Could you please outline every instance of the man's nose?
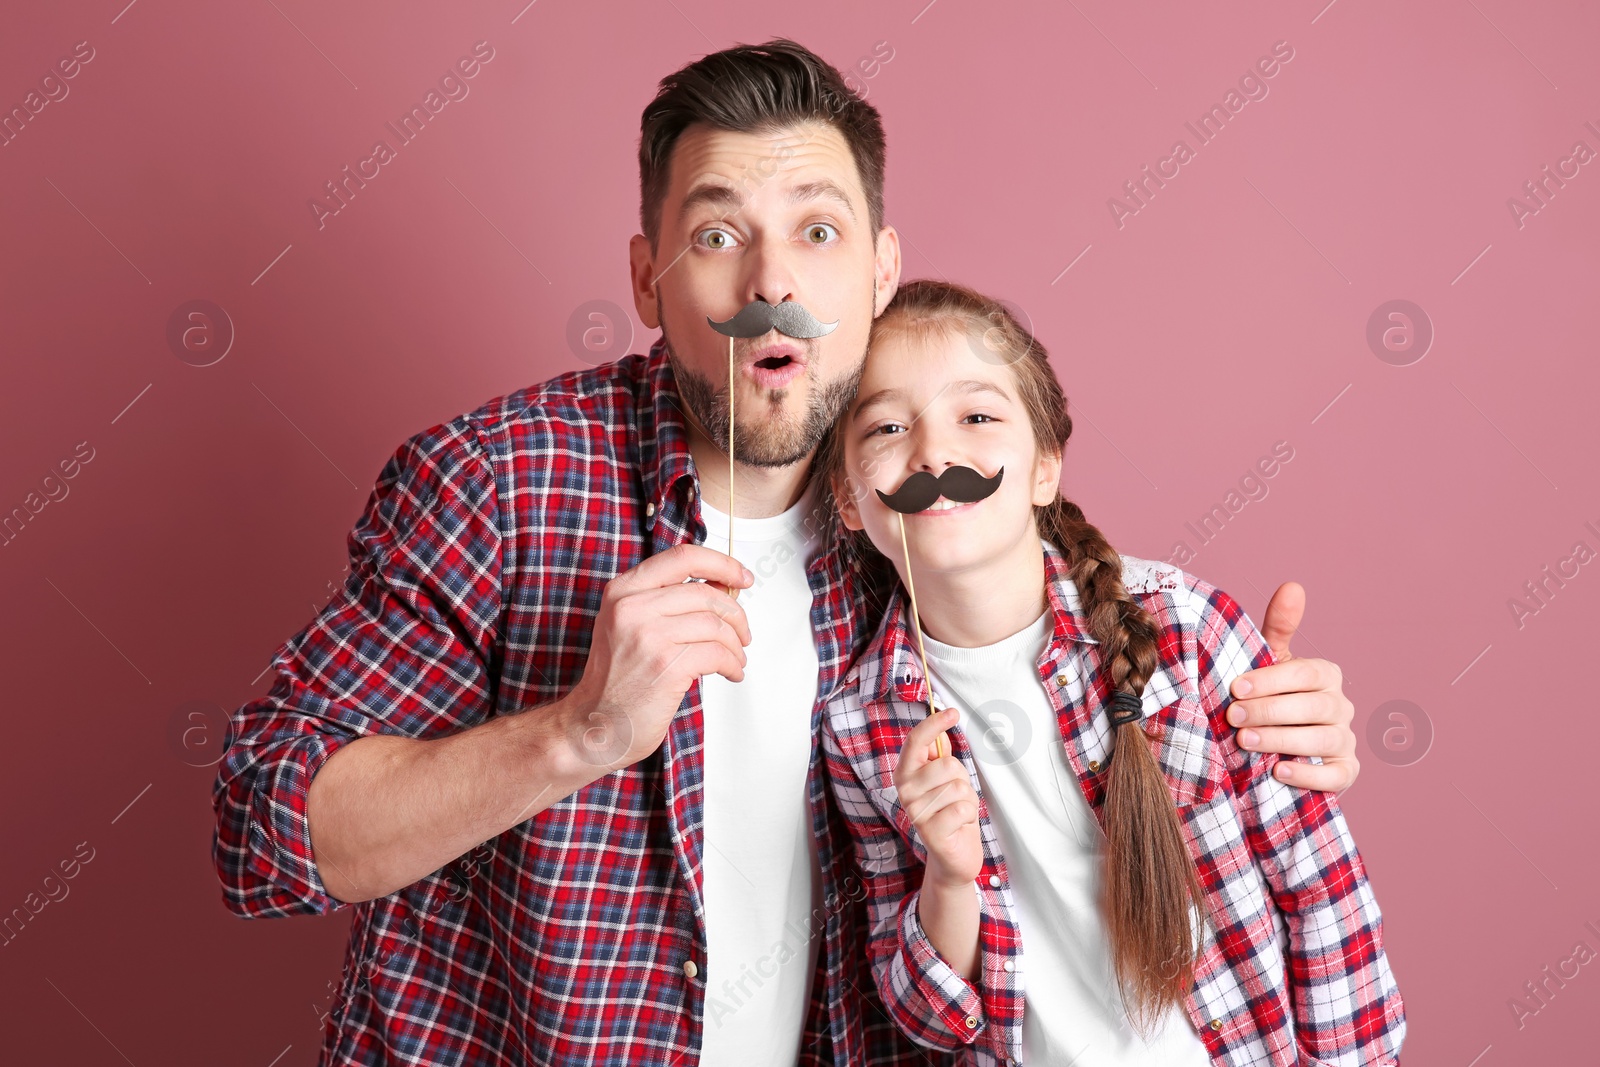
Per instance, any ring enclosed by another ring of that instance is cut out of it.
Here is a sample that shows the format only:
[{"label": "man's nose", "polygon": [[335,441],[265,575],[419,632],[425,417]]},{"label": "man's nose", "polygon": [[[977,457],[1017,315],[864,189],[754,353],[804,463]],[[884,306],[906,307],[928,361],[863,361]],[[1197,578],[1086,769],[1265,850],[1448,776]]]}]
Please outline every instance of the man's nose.
[{"label": "man's nose", "polygon": [[748,260],[749,272],[745,302],[759,299],[775,305],[787,300],[799,300],[796,279],[785,250],[780,247],[781,242],[767,236],[757,236],[753,240]]}]

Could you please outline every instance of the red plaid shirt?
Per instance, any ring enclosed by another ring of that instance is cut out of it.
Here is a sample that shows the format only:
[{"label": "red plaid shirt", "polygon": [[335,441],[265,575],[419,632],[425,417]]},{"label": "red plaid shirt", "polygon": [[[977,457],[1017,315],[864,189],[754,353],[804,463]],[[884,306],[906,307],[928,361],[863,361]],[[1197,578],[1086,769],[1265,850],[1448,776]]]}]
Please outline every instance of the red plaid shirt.
[{"label": "red plaid shirt", "polygon": [[[1123,556],[1125,585],[1157,623],[1161,664],[1143,695],[1145,729],[1179,812],[1211,913],[1186,1012],[1216,1065],[1395,1065],[1405,1032],[1404,1007],[1384,951],[1380,913],[1359,854],[1334,795],[1283,784],[1272,773],[1280,755],[1241,750],[1226,716],[1232,679],[1273,661],[1272,653],[1239,605],[1224,592],[1174,566]],[[1011,884],[968,741],[959,725],[951,730],[951,746],[980,793],[980,834],[986,859],[977,883],[981,902],[979,972],[970,983],[941,958],[917,920],[917,908],[926,850],[893,786],[893,773],[908,732],[927,715],[927,691],[902,595],[896,587],[880,631],[827,706],[823,740],[830,783],[854,841],[853,854],[867,881],[872,975],[898,1024],[925,1046],[964,1052],[963,1062],[992,1067],[1020,1062],[1028,932],[1017,928]],[[1109,694],[1064,556],[1042,539],[1054,632],[1037,666],[1055,709],[1066,754],[1098,819],[1109,769],[1111,726],[1101,709]]]},{"label": "red plaid shirt", "polygon": [[[403,890],[353,906],[328,896],[314,863],[305,810],[311,778],[339,747],[371,733],[435,738],[562,697],[579,681],[605,582],[654,553],[705,536],[695,471],[674,379],[659,340],[650,351],[500,397],[406,441],[387,463],[348,541],[351,570],[343,589],[277,653],[271,693],[240,707],[212,795],[217,819],[213,853],[228,909],[243,917],[274,917],[355,909],[342,979],[323,1034],[322,1064],[509,1065],[693,1064],[699,1058],[707,984],[726,978],[706,963],[702,895],[702,713],[699,682],[691,687],[658,753],[597,781]],[[811,1065],[947,1063],[906,1040],[887,1019],[865,966],[865,892],[833,847],[843,827],[827,796],[815,745],[806,788],[823,864],[824,903],[811,927],[824,938],[799,1062]],[[835,541],[809,568],[820,672],[812,732],[819,732],[822,702],[880,616],[890,572],[848,567]]]}]

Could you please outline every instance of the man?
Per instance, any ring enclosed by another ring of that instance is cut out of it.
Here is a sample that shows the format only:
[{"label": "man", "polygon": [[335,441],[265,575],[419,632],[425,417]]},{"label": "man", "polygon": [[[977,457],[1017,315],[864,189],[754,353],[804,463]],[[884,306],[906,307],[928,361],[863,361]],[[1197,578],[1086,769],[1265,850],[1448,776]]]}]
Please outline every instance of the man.
[{"label": "man", "polygon": [[[242,706],[215,788],[217,865],[229,909],[243,916],[317,915],[356,905],[344,975],[324,1034],[323,1064],[932,1063],[888,1024],[865,966],[860,888],[817,759],[818,710],[880,618],[886,568],[847,567],[831,537],[830,504],[808,478],[815,448],[855,389],[872,320],[892,297],[901,274],[897,234],[882,221],[884,139],[876,110],[847,91],[838,72],[792,41],[717,52],[668,77],[642,117],[642,231],[629,244],[633,295],[642,321],[664,334],[647,353],[528,387],[414,436],[391,457],[350,537],[351,575],[342,591],[280,651],[271,694]],[[1265,750],[1321,757],[1321,763],[1282,762],[1305,788],[1344,789],[1356,778],[1351,712],[1333,663],[1297,659],[1250,673],[1251,698],[1233,705]],[[736,341],[734,481],[729,483],[728,340],[716,327],[760,304],[798,304],[833,329],[803,339],[776,331]],[[1301,610],[1299,587],[1286,585],[1266,611],[1263,629],[1284,658]]]}]

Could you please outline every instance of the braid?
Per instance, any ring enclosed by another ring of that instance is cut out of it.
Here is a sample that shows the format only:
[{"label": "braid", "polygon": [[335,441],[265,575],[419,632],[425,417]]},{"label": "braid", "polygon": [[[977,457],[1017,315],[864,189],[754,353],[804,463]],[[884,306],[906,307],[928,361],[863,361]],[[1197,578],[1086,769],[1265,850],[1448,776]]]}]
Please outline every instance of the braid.
[{"label": "braid", "polygon": [[[1131,1024],[1142,1034],[1169,1006],[1181,1007],[1194,982],[1195,940],[1190,904],[1203,916],[1206,912],[1205,899],[1171,794],[1139,720],[1116,727],[1102,816],[1106,837],[1106,862],[1101,904],[1108,928],[1114,968]],[[1108,696],[1122,691],[1138,697],[1159,665],[1158,635],[1151,617],[1124,588],[1120,556],[1075,503],[1061,496],[1038,512],[1042,533],[1069,557],[1071,575],[1098,652],[1099,669],[1108,679]]]}]

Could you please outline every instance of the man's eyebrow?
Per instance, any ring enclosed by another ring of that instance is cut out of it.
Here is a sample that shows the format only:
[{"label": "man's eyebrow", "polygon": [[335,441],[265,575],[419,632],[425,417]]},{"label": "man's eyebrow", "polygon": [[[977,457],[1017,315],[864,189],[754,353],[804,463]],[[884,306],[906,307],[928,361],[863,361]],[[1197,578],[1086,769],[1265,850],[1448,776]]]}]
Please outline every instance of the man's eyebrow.
[{"label": "man's eyebrow", "polygon": [[[942,393],[948,391],[964,394],[989,393],[1008,401],[1014,398],[996,383],[981,380],[967,379],[952,382],[939,391]],[[876,391],[857,401],[852,412],[852,418],[858,417],[865,411],[873,406],[902,398],[906,391],[898,387],[888,387]]]},{"label": "man's eyebrow", "polygon": [[852,221],[857,221],[854,209],[846,192],[834,180],[822,179],[795,186],[790,192],[789,200],[792,205],[806,200],[827,199],[836,201],[846,210]]},{"label": "man's eyebrow", "polygon": [[[686,195],[679,209],[678,216],[680,222],[695,208],[705,206],[719,211],[725,216],[739,210],[746,198],[733,186],[717,183],[707,183],[699,186]],[[793,205],[809,200],[826,199],[838,202],[849,215],[852,221],[856,221],[856,214],[847,194],[841,186],[828,178],[799,184],[790,190],[788,201]]]},{"label": "man's eyebrow", "polygon": [[678,216],[680,222],[695,208],[703,205],[720,210],[724,216],[736,210],[743,204],[743,199],[736,189],[731,186],[720,184],[703,184],[687,194],[680,206]]}]

